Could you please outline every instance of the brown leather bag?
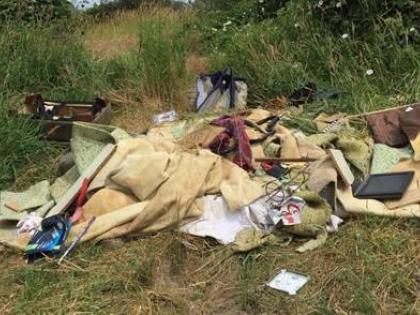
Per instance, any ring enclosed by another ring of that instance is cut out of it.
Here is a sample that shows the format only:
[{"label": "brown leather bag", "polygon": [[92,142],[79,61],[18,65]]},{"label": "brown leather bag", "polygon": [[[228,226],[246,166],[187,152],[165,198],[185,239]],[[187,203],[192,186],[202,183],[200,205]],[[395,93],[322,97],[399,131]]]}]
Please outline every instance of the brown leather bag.
[{"label": "brown leather bag", "polygon": [[400,110],[396,110],[387,112],[374,114],[367,116],[368,125],[372,132],[375,143],[379,143],[387,145],[391,147],[402,147],[408,145],[409,141],[406,135],[403,131],[400,126],[399,114]]}]

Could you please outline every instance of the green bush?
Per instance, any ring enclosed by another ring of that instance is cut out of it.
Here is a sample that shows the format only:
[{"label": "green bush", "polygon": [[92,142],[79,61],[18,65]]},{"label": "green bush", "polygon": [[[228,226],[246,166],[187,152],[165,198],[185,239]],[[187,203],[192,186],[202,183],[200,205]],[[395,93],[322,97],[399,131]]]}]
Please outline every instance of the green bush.
[{"label": "green bush", "polygon": [[322,26],[328,29],[335,34],[351,33],[355,36],[364,38],[370,36],[379,30],[376,25],[386,23],[390,20],[399,20],[399,28],[395,30],[403,43],[408,40],[420,42],[418,36],[415,36],[416,31],[409,32],[410,27],[420,27],[420,2],[408,0],[369,0],[357,1],[335,0],[312,0],[308,2],[308,9],[315,19],[320,21]]},{"label": "green bush", "polygon": [[[203,42],[202,49],[211,53],[213,70],[231,66],[238,73],[248,79],[250,103],[264,103],[267,99],[288,94],[308,81],[314,81],[319,88],[346,92],[347,97],[339,101],[333,100],[329,107],[335,110],[361,111],[393,104],[398,100],[404,102],[417,101],[420,97],[420,52],[419,45],[414,41],[407,40],[401,44],[401,30],[415,34],[406,24],[403,15],[381,19],[371,16],[372,31],[360,37],[350,31],[346,34],[330,28],[328,24],[311,11],[307,1],[294,0],[288,3],[283,9],[279,10],[276,17],[258,23],[254,22],[242,25],[232,24],[224,29],[212,30],[212,22],[207,25],[199,25],[203,34]],[[368,75],[366,70],[373,70],[373,75]]]},{"label": "green bush", "polygon": [[88,10],[87,13],[94,16],[99,19],[108,17],[120,11],[125,11],[138,9],[146,4],[159,5],[170,5],[172,1],[168,0],[118,0],[103,4],[94,7]]},{"label": "green bush", "polygon": [[4,23],[10,21],[17,22],[21,21],[34,23],[40,23],[45,24],[57,19],[66,18],[70,17],[73,11],[72,5],[66,0],[2,0],[0,3],[0,22]]}]

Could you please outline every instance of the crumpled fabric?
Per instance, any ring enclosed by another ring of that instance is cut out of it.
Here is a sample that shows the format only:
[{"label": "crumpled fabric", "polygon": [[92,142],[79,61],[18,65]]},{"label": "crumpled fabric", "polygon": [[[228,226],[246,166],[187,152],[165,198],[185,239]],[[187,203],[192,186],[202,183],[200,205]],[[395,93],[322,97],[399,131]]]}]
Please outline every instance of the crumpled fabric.
[{"label": "crumpled fabric", "polygon": [[387,145],[391,147],[402,147],[407,145],[408,141],[407,137],[401,129],[401,126],[399,116],[399,110],[394,110],[381,113],[373,114],[367,116],[367,121],[376,143]]},{"label": "crumpled fabric", "polygon": [[66,193],[77,180],[79,178],[80,174],[76,165],[73,166],[73,167],[68,170],[65,174],[55,180],[51,186],[50,189],[52,197],[57,201],[58,200]]},{"label": "crumpled fabric", "polygon": [[267,244],[271,245],[275,245],[279,244],[277,237],[272,234],[268,234],[260,230],[253,228],[247,228],[242,230],[237,233],[234,241],[231,248],[235,252],[247,252],[259,247]]},{"label": "crumpled fabric", "polygon": [[84,171],[101,152],[106,144],[112,143],[113,144],[125,139],[130,139],[131,137],[128,133],[121,129],[111,126],[96,124],[79,122],[75,122],[73,126],[71,144],[74,160],[80,174]]},{"label": "crumpled fabric", "polygon": [[370,161],[372,153],[372,149],[373,143],[371,138],[358,134],[355,130],[349,129],[344,129],[338,133],[338,138],[336,142],[337,148],[341,149],[346,159],[355,167],[365,176],[369,174]]},{"label": "crumpled fabric", "polygon": [[338,135],[334,133],[320,133],[318,134],[313,134],[308,136],[308,140],[313,144],[320,147],[326,146],[330,144],[331,142],[335,141],[338,137]]},{"label": "crumpled fabric", "polygon": [[36,232],[42,221],[43,220],[41,216],[40,216],[35,212],[31,212],[19,221],[16,226],[17,228],[17,233],[18,235],[22,234],[27,233],[30,235],[32,235]]},{"label": "crumpled fabric", "polygon": [[409,186],[404,194],[400,200],[394,200],[386,201],[385,204],[389,209],[394,209],[398,208],[412,204],[419,203],[420,201],[420,162],[417,162],[411,159],[402,161],[394,166],[390,172],[414,171],[414,176]]},{"label": "crumpled fabric", "polygon": [[182,232],[201,237],[211,237],[215,239],[221,244],[226,245],[233,242],[238,232],[246,228],[249,228],[254,226],[247,213],[246,208],[242,208],[237,211],[231,211],[222,197],[218,196],[210,195],[203,198],[203,214],[195,220],[182,225],[179,229]]},{"label": "crumpled fabric", "polygon": [[347,213],[357,215],[371,215],[387,217],[402,218],[420,218],[420,204],[412,204],[404,206],[391,210],[383,203],[377,200],[371,199],[358,199],[354,197],[352,191],[351,186],[346,188],[340,189],[337,190],[337,197],[343,208]]},{"label": "crumpled fabric", "polygon": [[222,155],[226,155],[232,148],[232,141],[236,152],[233,161],[236,164],[247,171],[253,171],[252,160],[252,153],[249,138],[245,130],[245,124],[242,118],[235,116],[228,116],[226,115],[212,121],[211,123],[218,126],[224,127],[226,130],[219,134],[207,147],[213,152]]},{"label": "crumpled fabric", "polygon": [[26,191],[17,193],[13,192],[8,192],[4,191],[0,192],[0,196],[1,210],[5,207],[16,212],[20,212],[36,208],[42,206],[52,199],[51,199],[49,180],[45,180],[31,186]]},{"label": "crumpled fabric", "polygon": [[306,184],[307,187],[312,191],[319,193],[328,185],[331,183],[334,183],[334,187],[336,187],[338,173],[334,164],[331,158],[328,156],[323,159],[314,162],[310,164],[307,171],[309,175]]},{"label": "crumpled fabric", "polygon": [[401,128],[407,136],[414,151],[413,159],[416,161],[420,161],[420,106],[417,106],[413,108],[408,108],[404,111],[400,111],[399,116],[400,124]]},{"label": "crumpled fabric", "polygon": [[402,159],[411,159],[411,150],[408,148],[400,148],[402,149],[393,148],[383,144],[375,144],[373,148],[371,167],[370,174],[377,174],[390,172],[393,167]]},{"label": "crumpled fabric", "polygon": [[305,200],[305,205],[301,212],[301,224],[281,228],[287,232],[294,235],[306,237],[315,237],[315,239],[309,241],[296,249],[300,253],[311,250],[312,250],[324,244],[327,238],[326,226],[330,219],[332,212],[330,205],[316,193],[311,191],[301,191],[295,195]]},{"label": "crumpled fabric", "polygon": [[18,221],[25,217],[30,211],[34,211],[43,217],[54,205],[54,201],[51,196],[49,189],[49,181],[43,181],[31,186],[28,190],[19,193],[11,192],[5,192],[7,191],[0,192],[0,220],[14,221]]},{"label": "crumpled fabric", "polygon": [[325,113],[320,114],[314,119],[314,123],[316,127],[319,132],[328,133],[335,132],[339,131],[342,127],[348,124],[348,121],[346,117],[346,114],[340,112],[335,114],[329,115]]},{"label": "crumpled fabric", "polygon": [[[202,212],[202,208],[197,204],[197,200],[207,194],[221,194],[232,211],[238,210],[264,194],[261,184],[250,179],[246,171],[229,161],[206,150],[181,151],[167,152],[155,150],[147,138],[138,138],[120,142],[115,153],[100,172],[92,183],[97,188],[103,188],[115,190],[135,197],[137,202],[126,206],[126,210],[135,212],[141,201],[147,202],[142,204],[143,208],[131,222],[127,222],[121,226],[117,225],[100,237],[107,238],[112,238],[136,232],[147,233],[156,232],[177,225],[186,219],[198,217]],[[93,198],[86,203],[85,208],[86,215],[90,215],[87,210]],[[121,208],[113,211],[106,211],[109,218]],[[136,168],[140,168],[139,161],[141,161],[142,172],[137,172]],[[101,204],[105,206],[109,203],[105,201]]]}]

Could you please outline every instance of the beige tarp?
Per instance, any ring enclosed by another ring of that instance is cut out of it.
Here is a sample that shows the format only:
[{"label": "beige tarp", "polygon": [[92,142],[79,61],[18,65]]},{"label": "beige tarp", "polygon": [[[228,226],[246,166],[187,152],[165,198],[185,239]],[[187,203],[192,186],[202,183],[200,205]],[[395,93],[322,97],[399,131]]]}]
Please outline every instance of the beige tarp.
[{"label": "beige tarp", "polygon": [[[196,200],[207,194],[221,194],[225,199],[231,210],[238,210],[264,194],[261,184],[251,179],[245,171],[231,162],[206,150],[176,151],[167,150],[163,151],[161,146],[155,146],[145,138],[120,141],[114,155],[101,171],[92,183],[91,187],[100,188],[85,205],[84,221],[96,214],[98,222],[94,226],[101,224],[108,226],[100,231],[108,233],[100,238],[110,238],[137,232],[146,233],[155,232],[176,225],[189,218],[195,218],[201,214],[201,209]],[[119,219],[123,212],[128,212],[131,220]],[[85,223],[81,222],[73,231],[77,231]]]}]

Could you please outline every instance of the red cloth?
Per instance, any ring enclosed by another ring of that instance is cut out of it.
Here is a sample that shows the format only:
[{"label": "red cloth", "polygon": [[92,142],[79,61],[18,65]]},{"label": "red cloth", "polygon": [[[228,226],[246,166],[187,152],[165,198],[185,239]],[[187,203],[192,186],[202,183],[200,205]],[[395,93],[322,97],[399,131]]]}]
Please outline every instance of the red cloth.
[{"label": "red cloth", "polygon": [[226,130],[219,134],[208,146],[211,151],[220,155],[224,155],[232,151],[236,151],[233,161],[235,163],[247,171],[251,171],[255,169],[252,166],[252,154],[249,137],[246,133],[244,120],[237,116],[230,116],[226,115],[212,121],[211,123],[218,126],[224,127]]}]

